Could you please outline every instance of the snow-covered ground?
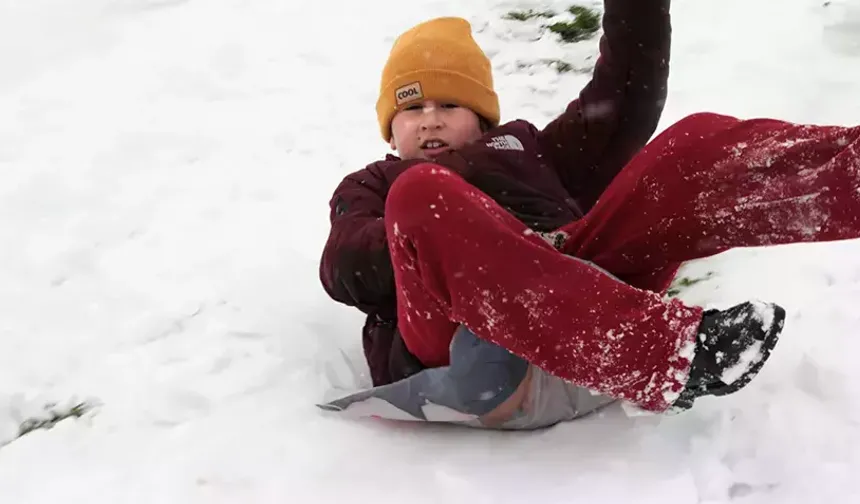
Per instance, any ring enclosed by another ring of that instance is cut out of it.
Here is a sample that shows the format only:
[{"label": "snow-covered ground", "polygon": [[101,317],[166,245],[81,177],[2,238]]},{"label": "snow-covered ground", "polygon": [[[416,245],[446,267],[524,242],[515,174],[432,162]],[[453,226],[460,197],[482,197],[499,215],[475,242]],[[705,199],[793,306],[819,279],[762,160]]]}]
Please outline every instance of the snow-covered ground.
[{"label": "snow-covered ground", "polygon": [[[494,64],[504,119],[523,117],[541,126],[573,98],[588,79],[587,73],[558,75],[540,60],[562,58],[587,71],[596,53],[595,40],[563,48],[549,38],[535,41],[536,27],[500,19],[512,8],[567,7],[555,0],[388,0],[308,2],[275,0],[4,0],[0,2],[0,445],[0,503],[57,502],[375,502],[544,502],[764,503],[859,502],[860,454],[860,242],[735,251],[689,265],[684,274],[692,278],[711,276],[682,293],[688,301],[721,307],[751,297],[781,302],[790,313],[783,339],[767,367],[750,387],[729,398],[701,400],[694,411],[675,417],[626,417],[620,409],[537,433],[502,433],[411,424],[348,421],[322,412],[313,406],[349,377],[343,356],[360,363],[359,313],[329,301],[317,281],[317,261],[328,230],[327,201],[339,178],[385,153],[373,111],[381,66],[395,34],[419,21],[446,13],[470,18]],[[675,0],[671,94],[661,128],[691,112],[708,110],[744,116],[770,116],[805,122],[852,124],[860,123],[860,2],[856,0]],[[15,439],[23,422],[44,417],[47,404],[60,414],[81,401],[98,406],[83,416]]]}]

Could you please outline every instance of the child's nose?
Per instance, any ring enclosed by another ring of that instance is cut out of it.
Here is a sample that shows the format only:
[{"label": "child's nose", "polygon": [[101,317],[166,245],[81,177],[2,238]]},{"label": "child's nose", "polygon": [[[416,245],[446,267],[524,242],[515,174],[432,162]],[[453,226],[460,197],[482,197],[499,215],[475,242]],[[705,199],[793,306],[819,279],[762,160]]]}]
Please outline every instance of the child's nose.
[{"label": "child's nose", "polygon": [[422,129],[435,129],[441,127],[443,123],[442,122],[440,115],[435,107],[429,107],[425,108],[422,115],[421,126]]}]

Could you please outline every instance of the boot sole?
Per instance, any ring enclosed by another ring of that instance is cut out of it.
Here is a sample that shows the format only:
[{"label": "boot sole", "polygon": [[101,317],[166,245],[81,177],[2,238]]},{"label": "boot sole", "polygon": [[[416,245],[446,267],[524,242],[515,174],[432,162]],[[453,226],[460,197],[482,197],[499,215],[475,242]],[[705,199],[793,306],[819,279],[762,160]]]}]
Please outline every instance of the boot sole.
[{"label": "boot sole", "polygon": [[718,396],[724,396],[737,392],[748,384],[755,378],[769,358],[772,350],[776,345],[784,326],[785,316],[785,311],[781,306],[773,305],[774,310],[773,315],[773,320],[769,330],[761,341],[760,353],[761,357],[746,370],[741,375],[738,379],[729,384],[721,382],[708,386],[704,395]]}]

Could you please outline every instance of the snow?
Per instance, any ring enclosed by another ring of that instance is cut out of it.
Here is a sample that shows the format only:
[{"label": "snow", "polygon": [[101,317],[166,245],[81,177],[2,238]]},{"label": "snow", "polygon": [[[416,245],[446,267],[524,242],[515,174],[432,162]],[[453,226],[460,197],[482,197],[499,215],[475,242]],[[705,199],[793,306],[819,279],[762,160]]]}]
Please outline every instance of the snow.
[{"label": "snow", "polygon": [[755,309],[757,318],[761,321],[761,325],[762,331],[766,334],[772,330],[775,317],[776,317],[776,311],[773,305],[761,302],[762,301],[752,300],[751,303]]},{"label": "snow", "polygon": [[739,360],[736,364],[723,371],[720,375],[720,380],[727,385],[731,385],[746,374],[753,366],[759,363],[764,356],[762,350],[762,342],[756,342],[741,353]]},{"label": "snow", "polygon": [[[548,38],[532,41],[537,28],[499,19],[511,8],[565,8],[566,1],[436,0],[353,2],[306,2],[219,0],[30,0],[0,3],[0,445],[0,496],[3,502],[438,502],[550,502],[759,503],[856,502],[860,496],[860,370],[856,365],[860,291],[860,245],[857,241],[734,251],[688,265],[681,274],[708,278],[683,292],[685,301],[720,308],[753,298],[781,303],[788,312],[784,333],[770,360],[750,386],[729,398],[699,400],[694,411],[674,416],[628,416],[620,407],[542,432],[508,433],[347,419],[315,408],[336,386],[357,387],[368,381],[345,368],[341,352],[359,363],[361,314],[327,300],[317,280],[317,261],[328,230],[328,197],[343,175],[386,153],[373,115],[379,72],[395,35],[420,20],[447,14],[469,17],[493,61],[504,120],[522,117],[544,125],[587,83],[587,72],[559,75],[540,60],[562,58],[587,71],[597,51],[593,41],[562,48]],[[674,0],[671,93],[660,128],[699,110],[849,125],[860,117],[860,6],[853,0],[730,0]],[[81,400],[97,405],[90,413],[14,439],[21,422],[46,417],[46,407],[68,411]]]}]

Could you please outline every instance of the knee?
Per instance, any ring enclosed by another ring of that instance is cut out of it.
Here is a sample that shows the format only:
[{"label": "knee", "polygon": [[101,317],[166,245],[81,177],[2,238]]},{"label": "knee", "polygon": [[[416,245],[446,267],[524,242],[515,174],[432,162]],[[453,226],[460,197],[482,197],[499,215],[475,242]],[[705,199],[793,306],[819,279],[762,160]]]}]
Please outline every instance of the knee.
[{"label": "knee", "polygon": [[722,115],[710,112],[697,112],[688,115],[679,120],[676,124],[681,124],[692,123],[697,124],[703,122],[718,120],[723,117]]},{"label": "knee", "polygon": [[687,134],[692,133],[702,133],[712,131],[719,128],[728,123],[734,123],[739,120],[733,117],[709,112],[699,112],[686,116],[675,123],[668,129]]},{"label": "knee", "polygon": [[709,146],[713,143],[711,139],[726,129],[737,123],[737,119],[732,117],[708,112],[701,112],[686,116],[668,127],[646,146],[645,152],[651,154],[644,158],[651,161],[653,168],[662,170],[666,169],[673,170],[672,166],[683,170],[696,169],[699,164],[687,162],[687,158],[698,159],[702,156],[702,149]]},{"label": "knee", "polygon": [[414,215],[416,209],[436,209],[445,199],[445,194],[450,192],[459,184],[466,183],[461,177],[451,170],[440,165],[428,162],[416,165],[408,169],[397,178],[390,188],[385,203],[385,212],[386,218],[393,216]]}]

